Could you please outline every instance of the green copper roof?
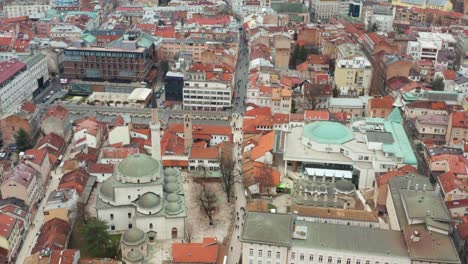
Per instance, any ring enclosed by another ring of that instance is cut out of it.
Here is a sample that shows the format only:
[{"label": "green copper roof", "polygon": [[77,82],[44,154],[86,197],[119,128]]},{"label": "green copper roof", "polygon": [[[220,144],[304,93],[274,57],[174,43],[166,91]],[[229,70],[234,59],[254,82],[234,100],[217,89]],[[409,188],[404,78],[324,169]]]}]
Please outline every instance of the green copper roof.
[{"label": "green copper roof", "polygon": [[137,228],[133,228],[126,231],[125,232],[122,236],[121,240],[127,245],[138,245],[145,241],[146,236],[144,232],[141,230]]},{"label": "green copper roof", "polygon": [[82,36],[81,38],[88,43],[92,44],[92,43],[96,42],[96,37],[91,34],[88,33],[83,35]]},{"label": "green copper roof", "polygon": [[109,178],[108,179],[104,181],[101,185],[100,190],[100,194],[106,198],[113,201],[115,197],[114,196],[114,192],[112,183],[113,181],[113,179]]},{"label": "green copper roof", "polygon": [[158,206],[159,205],[160,205],[161,200],[159,196],[157,194],[150,192],[144,194],[139,198],[137,203],[139,207],[147,209],[153,208]]},{"label": "green copper roof", "polygon": [[353,139],[354,137],[352,131],[348,128],[344,126],[339,123],[326,121],[318,121],[316,122],[310,123],[304,126],[303,132],[303,136],[311,140],[324,144],[342,144]]},{"label": "green copper roof", "polygon": [[132,251],[131,251],[127,254],[126,259],[128,259],[130,261],[135,262],[140,261],[144,259],[144,255],[138,250],[134,250]]},{"label": "green copper roof", "polygon": [[131,177],[137,177],[135,178],[144,177],[150,177],[156,174],[160,174],[160,162],[147,155],[143,154],[135,154],[126,158],[122,161],[116,166],[116,172],[124,176]]},{"label": "green copper roof", "polygon": [[390,115],[387,118],[387,120],[392,122],[401,123],[403,122],[403,118],[402,118],[400,110],[398,108],[394,108]]}]

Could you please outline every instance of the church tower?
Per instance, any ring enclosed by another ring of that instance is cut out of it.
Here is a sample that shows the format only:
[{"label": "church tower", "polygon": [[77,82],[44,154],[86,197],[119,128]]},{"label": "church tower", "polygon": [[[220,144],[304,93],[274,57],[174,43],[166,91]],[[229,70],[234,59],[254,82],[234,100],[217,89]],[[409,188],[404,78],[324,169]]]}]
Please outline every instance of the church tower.
[{"label": "church tower", "polygon": [[152,148],[151,153],[152,158],[157,159],[155,160],[161,161],[162,157],[161,156],[160,135],[160,124],[158,115],[158,111],[156,99],[154,97],[154,93],[152,93],[151,115],[151,121],[150,125],[151,135]]},{"label": "church tower", "polygon": [[192,133],[193,133],[192,126],[192,120],[190,112],[189,114],[184,114],[184,151],[185,153],[189,153],[190,149],[192,146],[193,142],[193,138]]}]

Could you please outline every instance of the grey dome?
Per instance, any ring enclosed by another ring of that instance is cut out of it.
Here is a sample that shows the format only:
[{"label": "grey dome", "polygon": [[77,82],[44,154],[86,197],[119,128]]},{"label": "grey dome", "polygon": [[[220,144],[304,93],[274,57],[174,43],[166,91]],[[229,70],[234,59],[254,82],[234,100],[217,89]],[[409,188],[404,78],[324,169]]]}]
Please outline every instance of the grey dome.
[{"label": "grey dome", "polygon": [[174,193],[169,193],[171,194],[167,195],[166,200],[169,202],[179,202],[180,198],[180,196]]},{"label": "grey dome", "polygon": [[109,179],[103,182],[100,187],[100,193],[103,197],[108,199],[110,200],[114,200],[114,193],[113,186],[111,180],[111,178],[109,178]]},{"label": "grey dome", "polygon": [[177,183],[171,182],[172,183],[168,183],[164,186],[164,190],[168,193],[173,193],[177,191],[178,189],[179,191],[179,185]]},{"label": "grey dome", "polygon": [[139,198],[137,203],[139,207],[148,209],[151,208],[157,207],[160,203],[160,197],[156,194],[152,192],[148,192],[144,194]]},{"label": "grey dome", "polygon": [[337,192],[346,193],[354,192],[355,191],[355,187],[353,183],[351,181],[345,180],[340,180],[336,182],[335,183],[335,189]]},{"label": "grey dome", "polygon": [[144,259],[144,255],[138,250],[132,250],[134,251],[130,251],[127,255],[126,258],[130,261],[134,262],[143,260]]},{"label": "grey dome", "polygon": [[160,162],[147,155],[141,154],[133,154],[120,162],[116,167],[117,172],[124,176],[131,177],[139,178],[144,177],[150,177],[156,174],[159,174],[160,168]]},{"label": "grey dome", "polygon": [[164,179],[166,183],[170,183],[174,182],[173,183],[177,182],[178,178],[177,180],[177,177],[173,176],[166,176],[165,179]]},{"label": "grey dome", "polygon": [[166,213],[171,214],[176,214],[181,211],[181,207],[180,204],[179,204],[175,202],[169,202],[166,206]]},{"label": "grey dome", "polygon": [[146,234],[141,230],[137,228],[133,228],[126,231],[125,232],[122,236],[122,242],[126,244],[127,245],[138,245],[142,243],[146,238]]},{"label": "grey dome", "polygon": [[177,170],[173,168],[168,168],[164,170],[164,175],[167,176],[176,176],[177,174]]}]

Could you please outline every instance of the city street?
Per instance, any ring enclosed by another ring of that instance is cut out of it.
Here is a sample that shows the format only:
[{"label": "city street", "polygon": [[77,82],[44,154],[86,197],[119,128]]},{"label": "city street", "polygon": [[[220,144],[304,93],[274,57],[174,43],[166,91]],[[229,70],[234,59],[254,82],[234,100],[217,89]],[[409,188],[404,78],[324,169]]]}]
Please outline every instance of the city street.
[{"label": "city street", "polygon": [[235,97],[238,97],[238,99],[234,98],[234,102],[233,113],[242,113],[245,111],[245,107],[244,103],[246,98],[246,94],[248,78],[249,69],[249,55],[247,46],[244,42],[242,37],[243,33],[241,31],[240,38],[238,60],[236,65],[235,80]]},{"label": "city street", "polygon": [[237,162],[234,170],[236,182],[234,184],[234,189],[235,203],[234,208],[236,213],[233,220],[235,227],[232,233],[229,244],[228,251],[227,263],[231,264],[235,264],[240,263],[240,259],[242,251],[240,239],[242,229],[244,221],[244,214],[246,206],[246,200],[244,188],[242,184],[242,176],[240,173],[242,169],[242,116],[241,115],[239,118],[235,119],[233,118],[234,141],[233,155],[233,159]]},{"label": "city street", "polygon": [[[16,263],[24,263],[25,258],[30,255],[32,249],[36,242],[39,233],[41,228],[44,223],[43,209],[46,204],[47,199],[52,191],[56,190],[59,184],[61,176],[64,175],[56,170],[51,170],[51,178],[45,191],[45,195],[41,202],[38,206],[38,208],[29,228],[28,232],[25,237],[23,241],[23,245],[20,250],[16,259]],[[65,151],[64,157],[67,157],[68,153],[69,153],[70,147]]]}]

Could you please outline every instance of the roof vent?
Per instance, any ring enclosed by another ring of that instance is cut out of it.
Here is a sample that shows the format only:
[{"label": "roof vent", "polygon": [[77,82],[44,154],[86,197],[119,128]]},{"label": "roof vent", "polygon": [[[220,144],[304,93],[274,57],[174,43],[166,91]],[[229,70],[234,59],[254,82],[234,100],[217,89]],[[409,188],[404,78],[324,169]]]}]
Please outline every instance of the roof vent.
[{"label": "roof vent", "polygon": [[419,231],[414,231],[410,238],[412,242],[416,243],[420,241],[421,238],[420,235]]}]

